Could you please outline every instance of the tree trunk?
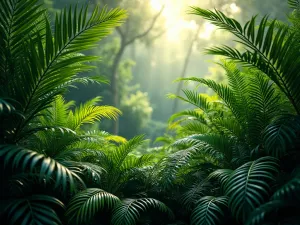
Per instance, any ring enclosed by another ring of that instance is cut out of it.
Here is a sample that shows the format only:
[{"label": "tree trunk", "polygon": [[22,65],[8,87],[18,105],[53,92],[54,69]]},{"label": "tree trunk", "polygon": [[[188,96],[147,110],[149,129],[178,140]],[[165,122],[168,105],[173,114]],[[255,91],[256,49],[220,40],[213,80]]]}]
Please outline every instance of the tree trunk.
[{"label": "tree trunk", "polygon": [[[119,50],[114,60],[112,67],[111,88],[111,92],[113,101],[113,105],[118,108],[119,108],[120,104],[119,99],[118,80],[118,68],[123,54],[125,49],[125,45],[123,41],[121,41],[121,45]],[[113,129],[113,133],[117,135],[119,132],[119,123],[118,118],[114,123]]]},{"label": "tree trunk", "polygon": [[[180,78],[184,78],[185,77],[188,66],[189,61],[192,54],[193,47],[195,42],[197,41],[200,31],[200,25],[199,25],[194,37],[191,42],[186,56],[184,62],[183,69],[181,73]],[[175,98],[174,101],[173,109],[172,110],[172,114],[176,113],[178,106],[179,99]],[[179,82],[177,87],[176,94],[176,95],[180,95],[180,90],[181,92],[183,82]]]}]

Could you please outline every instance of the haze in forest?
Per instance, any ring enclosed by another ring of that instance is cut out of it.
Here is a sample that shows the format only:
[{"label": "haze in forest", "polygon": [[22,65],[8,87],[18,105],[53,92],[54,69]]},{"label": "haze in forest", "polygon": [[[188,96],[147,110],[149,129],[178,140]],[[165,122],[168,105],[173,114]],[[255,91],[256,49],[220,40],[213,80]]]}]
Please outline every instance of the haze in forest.
[{"label": "haze in forest", "polygon": [[[128,14],[127,22],[117,29],[113,34],[101,41],[93,54],[101,56],[101,61],[94,66],[98,68],[92,71],[88,75],[102,75],[110,81],[110,85],[104,85],[88,84],[77,89],[73,89],[66,95],[67,99],[75,100],[77,104],[84,102],[96,96],[102,96],[102,104],[117,106],[123,113],[118,122],[118,126],[113,122],[105,120],[95,126],[100,126],[102,130],[106,130],[130,138],[140,133],[145,133],[146,137],[154,141],[156,137],[163,135],[168,126],[167,121],[173,113],[192,107],[182,101],[178,102],[170,97],[170,93],[180,95],[183,88],[191,88],[189,85],[173,81],[180,77],[188,77],[192,76],[210,78],[220,82],[224,81],[224,74],[221,68],[214,63],[220,58],[204,55],[205,48],[219,44],[235,44],[231,41],[232,37],[228,33],[216,30],[215,26],[200,18],[189,14],[190,7],[195,6],[207,9],[220,9],[227,15],[241,21],[245,21],[258,12],[258,17],[268,14],[273,18],[285,20],[285,16],[289,11],[285,1],[277,0],[165,0],[92,0],[88,1],[82,0],[77,1],[69,0],[44,0],[53,17],[56,12],[74,3],[83,4],[89,4],[91,9],[97,4],[101,6],[107,5],[109,8],[118,6],[127,10]],[[198,87],[204,93],[211,93],[203,87]]]}]

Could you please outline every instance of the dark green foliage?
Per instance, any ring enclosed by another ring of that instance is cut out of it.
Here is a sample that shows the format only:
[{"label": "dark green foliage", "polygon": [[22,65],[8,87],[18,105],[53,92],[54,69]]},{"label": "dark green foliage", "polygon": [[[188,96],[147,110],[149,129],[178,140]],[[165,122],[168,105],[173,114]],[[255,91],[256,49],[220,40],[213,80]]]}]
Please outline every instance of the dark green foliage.
[{"label": "dark green foliage", "polygon": [[173,214],[166,205],[159,201],[154,199],[148,198],[141,198],[139,199],[124,199],[122,203],[117,206],[116,207],[113,212],[112,220],[112,224],[117,225],[135,225],[140,216],[141,212],[145,212],[150,208],[154,208],[162,212],[163,212],[167,213],[170,218],[173,218]]},{"label": "dark green foliage", "polygon": [[169,121],[173,135],[166,135],[157,140],[166,143],[163,147],[149,150],[145,148],[144,134],[128,140],[100,130],[88,130],[90,126],[104,119],[116,119],[122,113],[114,107],[100,105],[100,97],[94,98],[75,108],[74,101],[66,102],[62,96],[68,89],[79,83],[104,83],[108,81],[100,77],[78,77],[78,73],[92,69],[90,62],[99,58],[81,53],[94,47],[98,42],[124,21],[127,13],[120,9],[96,8],[90,12],[88,8],[69,7],[57,14],[53,27],[38,1],[20,0],[2,0],[0,4],[0,118],[1,206],[0,215],[5,224],[111,224],[115,225],[156,224],[162,225],[173,224],[211,225],[220,224],[299,224],[300,182],[299,168],[300,162],[300,96],[299,17],[299,0],[288,0],[293,11],[290,25],[263,17],[257,24],[255,16],[244,25],[217,10],[213,11],[192,7],[192,13],[202,17],[218,27],[235,35],[244,50],[239,50],[228,46],[214,47],[207,50],[208,54],[215,54],[227,57],[220,64],[227,78],[227,83],[220,83],[213,80],[196,77],[185,78],[180,80],[206,86],[214,91],[215,96],[204,95],[194,90],[183,89],[183,96],[170,95],[196,107],[174,114]]},{"label": "dark green foliage", "polygon": [[70,224],[83,224],[88,223],[92,220],[96,213],[98,213],[106,208],[111,209],[120,201],[117,197],[100,189],[92,188],[79,193],[72,198],[70,202],[66,212],[66,216],[68,219]]},{"label": "dark green foliage", "polygon": [[197,202],[197,204],[196,208],[193,211],[191,215],[191,224],[196,225],[209,224],[207,225],[222,224],[224,219],[225,219],[225,211],[227,207],[228,203],[228,198],[224,196],[220,197],[207,196],[202,198]]}]

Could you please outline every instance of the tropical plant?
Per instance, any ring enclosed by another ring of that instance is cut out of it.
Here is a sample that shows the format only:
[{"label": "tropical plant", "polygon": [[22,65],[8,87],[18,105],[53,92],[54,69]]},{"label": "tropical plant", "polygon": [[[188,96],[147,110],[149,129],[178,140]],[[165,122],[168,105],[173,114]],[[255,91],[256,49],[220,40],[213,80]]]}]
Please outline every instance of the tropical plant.
[{"label": "tropical plant", "polygon": [[[211,182],[219,181],[220,187],[215,193],[217,197],[208,196],[211,190],[201,190],[201,185],[192,185],[183,195],[183,200],[189,195],[193,204],[191,218],[191,224],[219,224],[234,223],[229,216],[225,217],[227,210],[238,223],[259,224],[275,221],[272,217],[277,209],[280,213],[276,218],[280,221],[292,224],[299,224],[299,218],[295,213],[298,208],[299,201],[295,197],[292,201],[288,196],[296,196],[297,184],[297,175],[292,176],[290,180],[280,180],[291,172],[299,163],[298,159],[299,133],[299,91],[297,87],[300,82],[299,77],[299,39],[296,38],[297,34],[293,26],[280,26],[276,20],[269,22],[265,16],[256,27],[255,16],[243,26],[218,10],[213,11],[192,7],[192,13],[201,16],[220,28],[231,32],[238,38],[237,42],[243,44],[246,50],[243,52],[228,46],[208,48],[207,53],[228,57],[231,61],[224,61],[220,65],[225,69],[229,84],[220,84],[212,80],[195,77],[180,79],[209,87],[217,94],[218,99],[212,98],[194,91],[183,90],[185,97],[170,95],[198,107],[194,110],[188,110],[174,114],[170,119],[170,127],[177,129],[179,139],[170,146],[190,156],[183,162],[193,164],[195,159],[206,157],[206,163],[200,163],[195,167],[187,167],[196,170],[200,168],[210,171],[219,166],[207,179]],[[180,174],[181,167],[176,161],[173,174]],[[299,1],[290,1],[294,9],[299,11]],[[271,195],[279,196],[281,185],[285,194],[280,198],[275,198]],[[282,216],[284,212],[290,212],[286,218]],[[238,67],[234,62],[241,63],[243,68]]]},{"label": "tropical plant", "polygon": [[[64,9],[59,15],[58,13],[52,30],[46,11],[37,1],[22,0],[18,1],[5,0],[0,2],[0,47],[1,51],[0,64],[1,83],[0,88],[1,109],[0,113],[1,131],[0,146],[1,168],[1,183],[6,185],[1,192],[1,202],[7,205],[3,215],[8,224],[30,224],[34,223],[41,224],[49,224],[55,221],[59,224],[62,217],[56,214],[57,210],[50,204],[63,205],[54,196],[64,199],[73,194],[76,190],[84,188],[85,185],[77,174],[43,152],[38,153],[39,149],[30,142],[32,137],[46,131],[50,132],[75,133],[70,128],[41,123],[42,114],[51,108],[53,102],[71,86],[75,84],[89,81],[96,82],[106,82],[102,77],[77,78],[78,73],[92,69],[90,62],[98,59],[98,57],[84,55],[80,52],[95,47],[97,42],[110,33],[114,28],[122,23],[126,16],[126,11],[119,9],[95,8],[92,14],[88,16],[87,7]],[[82,122],[88,121],[75,121],[78,127]],[[37,194],[29,198],[32,192]],[[46,210],[52,213],[45,215]],[[30,187],[37,187],[31,191]],[[32,150],[27,150],[30,145]]]}]

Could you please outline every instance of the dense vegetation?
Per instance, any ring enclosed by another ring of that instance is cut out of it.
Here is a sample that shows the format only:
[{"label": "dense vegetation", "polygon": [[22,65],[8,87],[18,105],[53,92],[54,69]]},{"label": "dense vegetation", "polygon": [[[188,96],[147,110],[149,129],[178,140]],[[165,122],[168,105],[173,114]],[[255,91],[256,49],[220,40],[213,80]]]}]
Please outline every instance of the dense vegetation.
[{"label": "dense vegetation", "polygon": [[100,96],[78,106],[73,102],[63,99],[68,89],[82,83],[108,83],[102,76],[82,77],[80,73],[93,69],[91,62],[99,60],[98,56],[90,56],[86,51],[93,48],[116,27],[125,21],[127,12],[119,8],[111,9],[95,7],[90,14],[87,7],[73,6],[58,13],[52,25],[43,6],[38,4],[38,0],[2,0],[0,4],[0,112],[1,223],[6,224],[102,224],[122,225],[143,224],[205,225],[224,224],[300,224],[300,88],[300,0],[288,0],[293,11],[289,17],[290,22],[286,23],[264,17],[257,22],[257,17],[253,17],[244,25],[217,10],[211,11],[192,6],[190,13],[207,20],[221,29],[231,33],[243,47],[235,48],[228,46],[213,47],[206,50],[208,54],[224,56],[220,64],[227,78],[226,84],[198,77],[183,78],[179,80],[206,86],[214,91],[215,95],[211,96],[193,90],[183,89],[184,96],[170,95],[195,106],[195,109],[176,113],[169,120],[172,135],[166,135],[156,140],[165,142],[164,146],[142,155],[135,151],[143,147],[144,135],[137,136],[129,140],[97,129],[93,130],[91,125],[103,119],[116,119],[122,112],[115,107],[102,105]]}]

